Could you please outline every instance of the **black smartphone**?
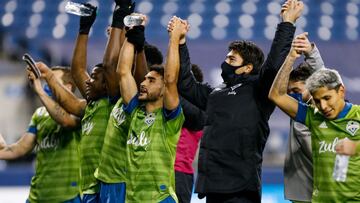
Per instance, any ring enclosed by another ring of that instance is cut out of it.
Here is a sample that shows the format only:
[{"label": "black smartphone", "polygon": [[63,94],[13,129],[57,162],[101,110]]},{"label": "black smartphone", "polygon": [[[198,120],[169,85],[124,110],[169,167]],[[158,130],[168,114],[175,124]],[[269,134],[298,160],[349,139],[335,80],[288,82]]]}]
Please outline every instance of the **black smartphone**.
[{"label": "black smartphone", "polygon": [[35,62],[31,56],[29,54],[25,53],[22,58],[27,64],[30,68],[33,73],[34,73],[36,78],[40,78],[41,77],[41,73],[40,71],[35,64]]}]

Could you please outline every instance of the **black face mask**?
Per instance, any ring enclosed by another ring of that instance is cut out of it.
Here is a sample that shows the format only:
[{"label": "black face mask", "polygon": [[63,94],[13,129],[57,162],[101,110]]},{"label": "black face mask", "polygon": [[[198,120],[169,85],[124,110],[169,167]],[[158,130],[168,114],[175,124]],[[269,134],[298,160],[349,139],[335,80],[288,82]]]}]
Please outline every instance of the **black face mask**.
[{"label": "black face mask", "polygon": [[234,71],[241,67],[244,65],[238,66],[233,66],[229,64],[224,61],[221,65],[222,72],[221,75],[224,81],[227,85],[235,85],[238,78],[242,76],[241,75],[237,75]]}]

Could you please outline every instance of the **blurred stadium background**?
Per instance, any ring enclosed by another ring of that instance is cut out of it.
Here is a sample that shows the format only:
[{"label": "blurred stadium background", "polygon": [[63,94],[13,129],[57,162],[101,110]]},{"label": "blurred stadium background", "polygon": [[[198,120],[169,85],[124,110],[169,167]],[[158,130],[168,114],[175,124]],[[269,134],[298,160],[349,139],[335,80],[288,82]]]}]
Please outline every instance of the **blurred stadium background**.
[{"label": "blurred stadium background", "polygon": [[[64,8],[66,1],[58,0],[0,0],[0,131],[4,136],[8,143],[15,142],[26,128],[33,110],[40,104],[28,86],[21,56],[25,53],[29,53],[37,60],[41,60],[50,65],[70,65],[72,51],[78,28],[79,17],[65,13]],[[136,11],[148,15],[150,20],[146,30],[147,41],[158,46],[165,53],[168,40],[166,29],[166,25],[171,16],[176,15],[189,21],[191,25],[191,29],[188,35],[188,44],[191,54],[192,62],[201,66],[205,75],[205,81],[214,85],[218,84],[222,81],[220,77],[220,64],[224,59],[229,41],[237,39],[246,39],[254,41],[262,47],[267,54],[279,20],[279,12],[283,1],[277,0],[137,0]],[[303,0],[305,7],[303,15],[296,24],[297,28],[297,34],[307,31],[311,41],[315,42],[320,50],[327,67],[337,68],[342,76],[347,89],[347,98],[354,103],[359,103],[360,97],[360,70],[358,66],[360,62],[359,51],[360,47],[359,36],[359,14],[360,0]],[[287,143],[289,120],[284,114],[276,110],[271,119],[271,133],[264,153],[263,176],[263,201],[268,203],[283,202],[282,169]],[[34,153],[19,160],[11,161],[0,161],[0,203],[25,202],[27,195],[29,182],[33,172]],[[102,60],[104,50],[106,42],[106,28],[110,23],[114,5],[112,0],[91,0],[90,3],[98,6],[98,16],[90,34],[88,64],[95,64]],[[201,202],[194,195],[194,202]]]}]

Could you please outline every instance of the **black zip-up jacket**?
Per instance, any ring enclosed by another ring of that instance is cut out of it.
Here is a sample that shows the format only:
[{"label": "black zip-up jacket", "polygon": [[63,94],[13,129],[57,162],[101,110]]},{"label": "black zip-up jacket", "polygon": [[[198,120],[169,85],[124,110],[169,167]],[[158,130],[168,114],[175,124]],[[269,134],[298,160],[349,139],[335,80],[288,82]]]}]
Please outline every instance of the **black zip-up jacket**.
[{"label": "black zip-up jacket", "polygon": [[189,54],[186,44],[180,46],[180,67],[178,87],[181,95],[186,99],[201,109],[205,110],[207,116],[204,129],[204,134],[201,141],[198,168],[198,177],[196,183],[196,192],[206,195],[208,193],[234,193],[244,191],[256,191],[261,198],[261,177],[262,155],[269,132],[268,120],[274,110],[275,106],[268,98],[268,93],[271,87],[273,81],[278,71],[285,59],[290,49],[294,34],[296,28],[290,23],[284,22],[279,24],[269,53],[265,62],[257,75],[245,75],[238,84],[231,87],[212,88],[209,85],[196,82],[191,72],[191,66]]}]

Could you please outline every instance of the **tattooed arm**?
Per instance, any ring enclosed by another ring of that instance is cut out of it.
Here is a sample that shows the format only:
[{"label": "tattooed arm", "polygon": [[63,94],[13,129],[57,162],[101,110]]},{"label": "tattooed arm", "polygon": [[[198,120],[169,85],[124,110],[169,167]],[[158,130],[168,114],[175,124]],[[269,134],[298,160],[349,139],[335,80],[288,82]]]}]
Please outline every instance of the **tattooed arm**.
[{"label": "tattooed arm", "polygon": [[55,77],[54,73],[48,67],[48,66],[41,62],[37,63],[36,62],[37,68],[38,67],[42,74],[42,76],[46,81],[55,97],[57,102],[68,112],[79,117],[82,117],[84,113],[85,109],[87,103],[86,100],[77,98],[72,92],[63,85],[59,79]]},{"label": "tattooed arm", "polygon": [[292,118],[295,118],[298,111],[298,101],[293,98],[287,94],[287,90],[290,72],[292,71],[292,67],[295,61],[300,55],[299,53],[295,51],[296,50],[292,48],[276,76],[276,77],[273,83],[268,96],[270,100],[272,100],[278,107]]},{"label": "tattooed arm", "polygon": [[23,135],[16,143],[9,145],[6,144],[1,134],[0,135],[0,159],[3,160],[9,160],[18,158],[30,152],[31,152],[35,145],[36,141],[36,136],[33,134],[28,132],[23,134]]},{"label": "tattooed arm", "polygon": [[56,102],[50,97],[47,94],[44,90],[41,85],[41,82],[39,78],[36,78],[32,72],[28,71],[29,79],[30,80],[34,90],[37,94],[50,115],[55,121],[63,127],[68,128],[72,128],[76,127],[80,125],[80,119],[77,117],[68,113]]}]

